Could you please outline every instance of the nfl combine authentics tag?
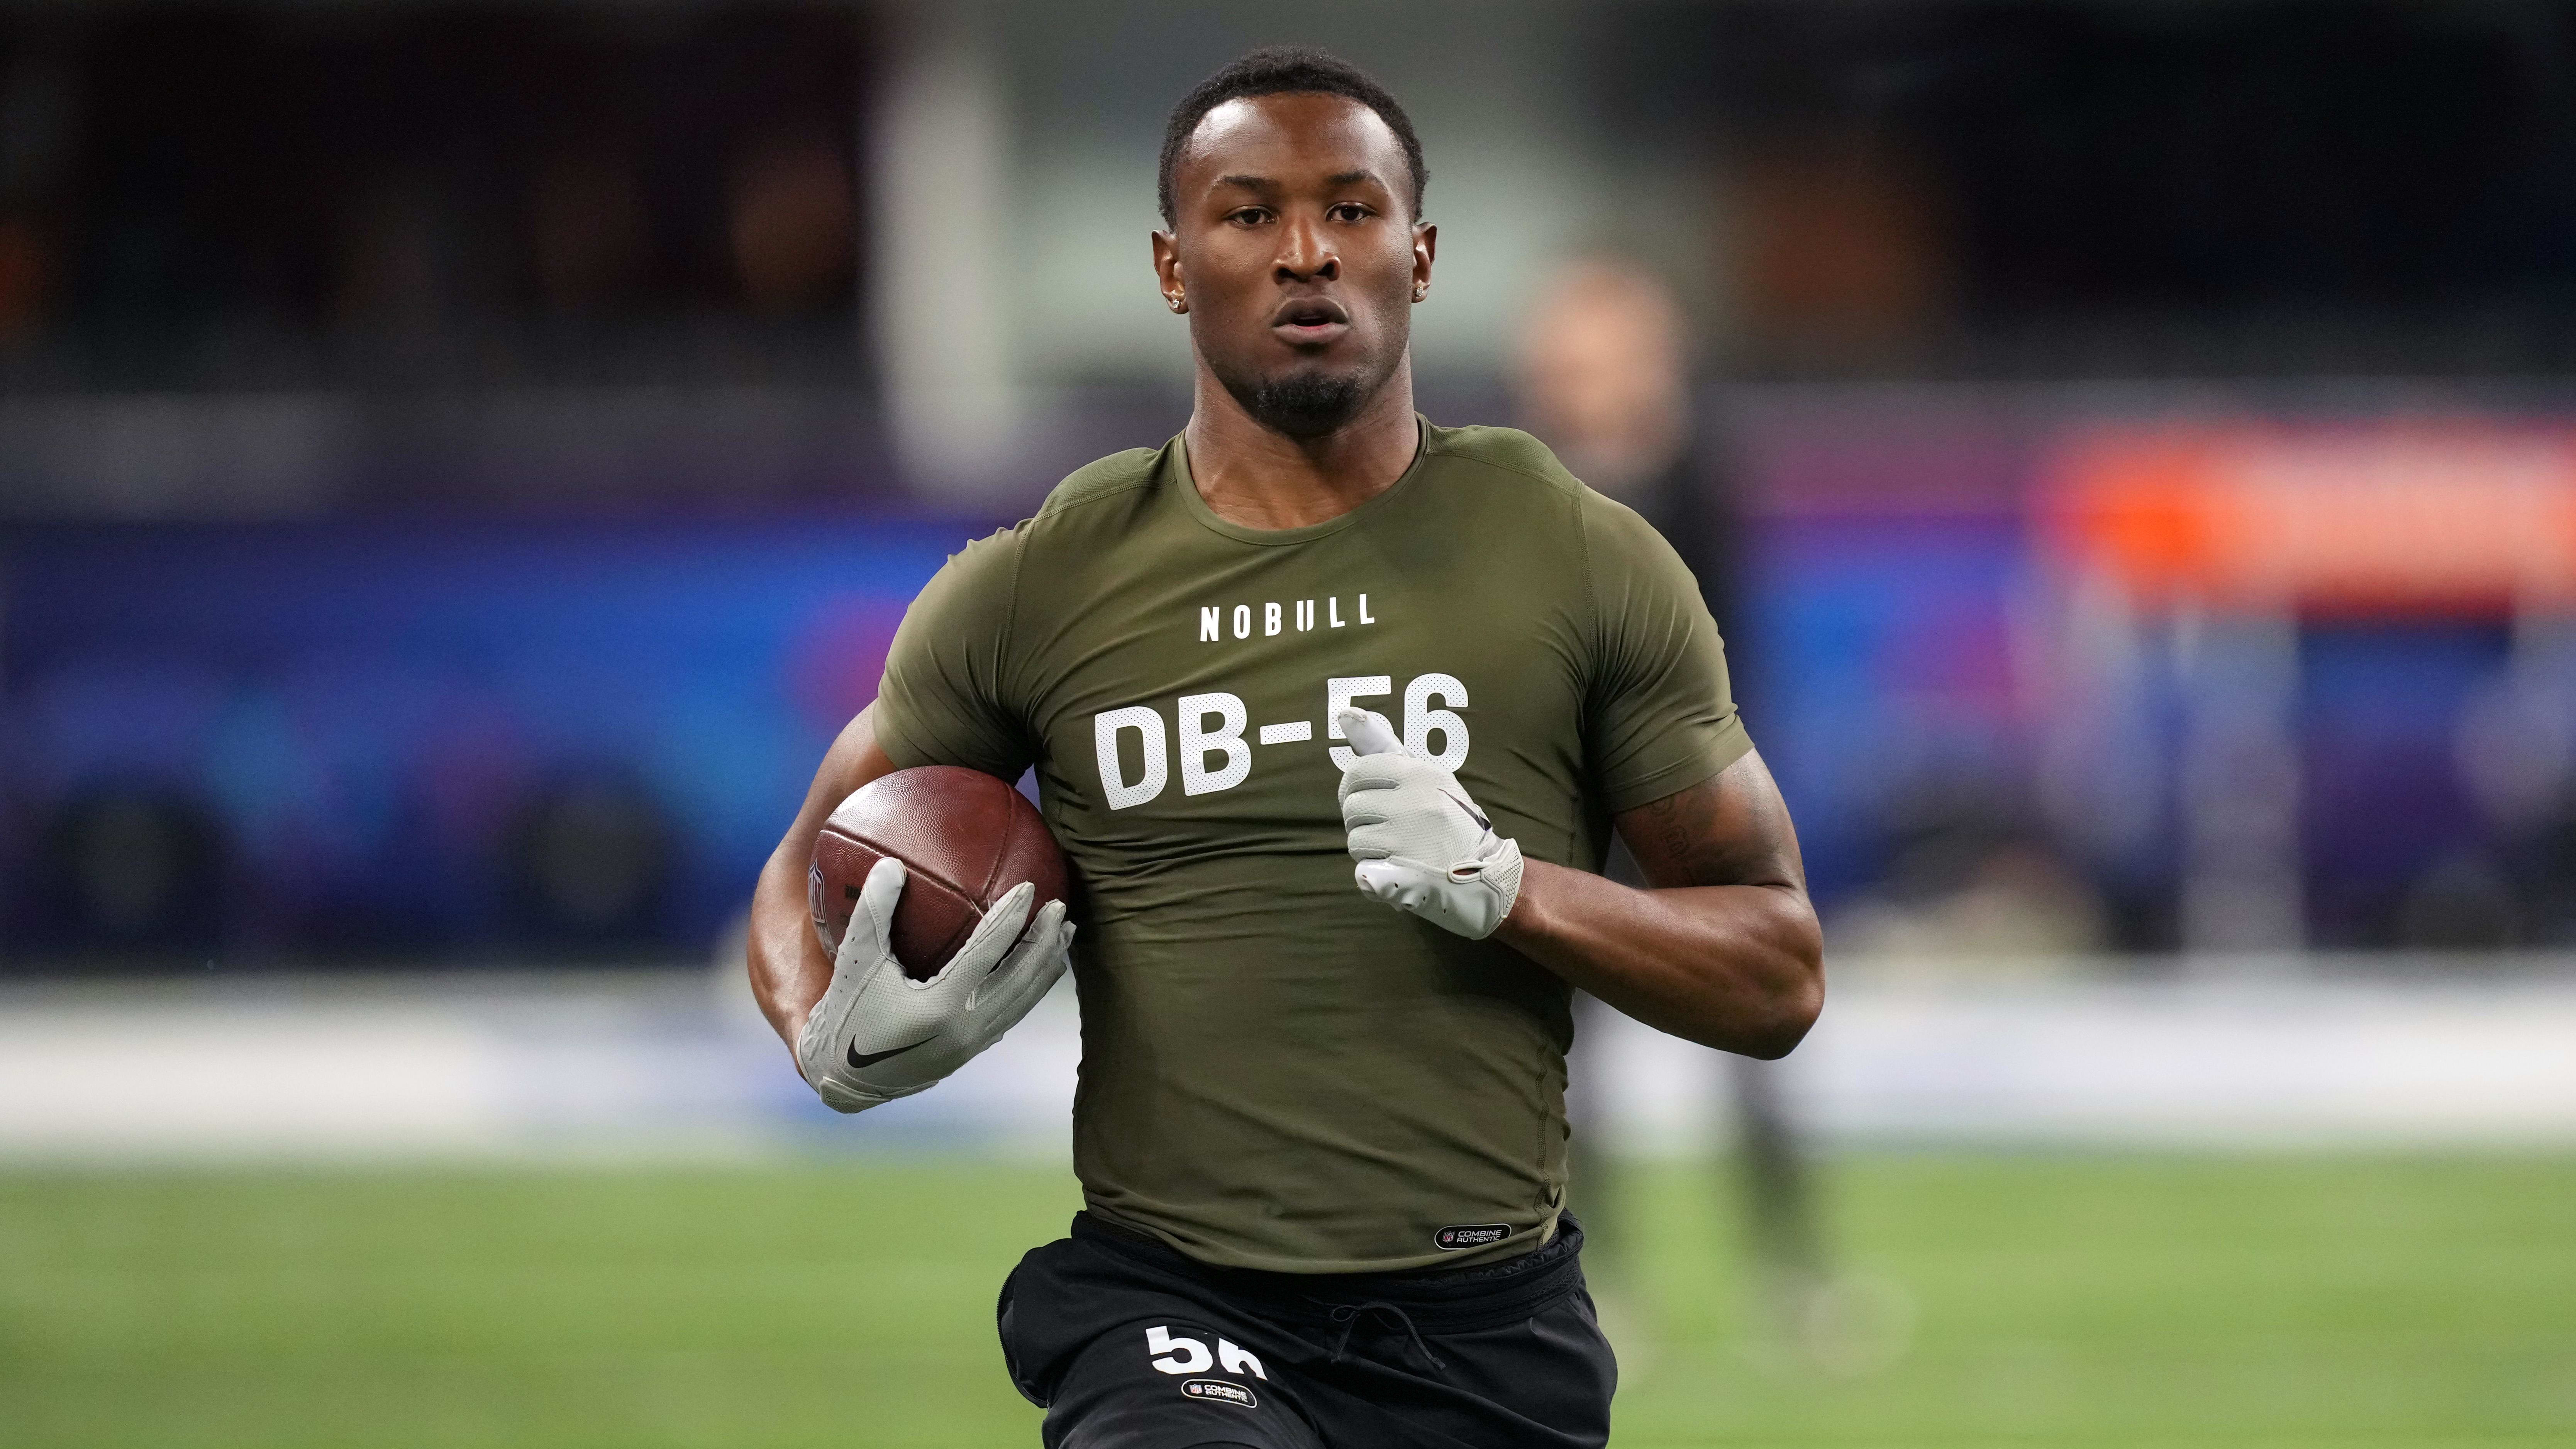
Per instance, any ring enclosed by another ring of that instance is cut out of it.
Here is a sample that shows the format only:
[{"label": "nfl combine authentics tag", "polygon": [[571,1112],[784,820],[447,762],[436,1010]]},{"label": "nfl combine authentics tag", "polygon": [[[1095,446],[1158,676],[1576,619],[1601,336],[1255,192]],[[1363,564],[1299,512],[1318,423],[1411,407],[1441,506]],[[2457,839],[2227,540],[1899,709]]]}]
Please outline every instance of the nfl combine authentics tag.
[{"label": "nfl combine authentics tag", "polygon": [[1250,1389],[1234,1382],[1216,1379],[1194,1378],[1184,1382],[1180,1387],[1184,1395],[1194,1399],[1231,1404],[1246,1408],[1257,1407],[1257,1398]]},{"label": "nfl combine authentics tag", "polygon": [[1434,1244],[1439,1250],[1450,1251],[1490,1245],[1501,1241],[1509,1235],[1509,1226],[1504,1224],[1458,1225],[1442,1227],[1434,1236]]}]

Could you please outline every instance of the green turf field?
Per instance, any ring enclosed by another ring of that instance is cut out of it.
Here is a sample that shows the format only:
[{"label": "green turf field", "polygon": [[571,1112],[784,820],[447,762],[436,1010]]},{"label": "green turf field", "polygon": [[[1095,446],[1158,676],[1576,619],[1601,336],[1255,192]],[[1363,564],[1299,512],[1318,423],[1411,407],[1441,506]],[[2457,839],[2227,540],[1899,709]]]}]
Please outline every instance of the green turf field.
[{"label": "green turf field", "polygon": [[[1002,1381],[989,1311],[998,1280],[1023,1246],[1060,1231],[1073,1194],[1058,1173],[1006,1167],[840,1163],[774,1169],[11,1174],[0,1179],[0,1445],[297,1446],[1033,1446],[1036,1416]],[[1749,1323],[1728,1220],[1709,1174],[1669,1168],[1631,1174],[1618,1236],[1595,1268],[1629,1367],[1618,1407],[1618,1445],[2576,1445],[2576,1161],[2503,1158],[2267,1162],[2184,1158],[1888,1157],[1841,1162],[1829,1177],[1840,1239],[1882,1327],[1912,1322],[1901,1357],[1848,1377],[1796,1368]]]}]

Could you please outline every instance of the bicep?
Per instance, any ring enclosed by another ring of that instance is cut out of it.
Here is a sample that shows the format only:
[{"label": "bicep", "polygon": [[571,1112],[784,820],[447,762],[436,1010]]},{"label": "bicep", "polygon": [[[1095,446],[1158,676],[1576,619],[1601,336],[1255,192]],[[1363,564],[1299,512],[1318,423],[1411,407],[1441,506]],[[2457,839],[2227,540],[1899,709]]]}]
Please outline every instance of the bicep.
[{"label": "bicep", "polygon": [[1733,701],[1723,645],[1694,580],[1667,543],[1625,510],[1604,516],[1603,547],[1597,551],[1596,617],[1584,673],[1586,766],[1600,795],[1622,807],[1654,808],[1676,792],[1674,786],[1732,766],[1751,746]]},{"label": "bicep", "polygon": [[1650,885],[1660,888],[1724,885],[1782,886],[1804,890],[1803,867],[1790,817],[1773,778],[1757,752],[1749,749],[1722,771],[1697,784],[1617,815],[1615,825]]},{"label": "bicep", "polygon": [[1015,780],[1035,760],[1037,741],[1027,709],[1028,694],[1012,648],[1019,538],[1013,530],[971,544],[943,566],[908,608],[888,652],[877,699],[868,713],[878,746],[890,760],[902,766],[957,765]]}]

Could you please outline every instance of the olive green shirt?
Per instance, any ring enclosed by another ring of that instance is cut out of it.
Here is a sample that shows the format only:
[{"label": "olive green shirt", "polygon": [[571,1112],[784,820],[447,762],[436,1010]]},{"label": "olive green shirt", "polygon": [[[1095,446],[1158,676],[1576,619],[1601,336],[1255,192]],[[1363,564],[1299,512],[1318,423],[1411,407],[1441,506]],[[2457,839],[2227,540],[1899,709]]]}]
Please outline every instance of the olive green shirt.
[{"label": "olive green shirt", "polygon": [[1181,440],[1100,460],[1063,481],[1033,519],[967,546],[921,592],[893,643],[873,722],[896,765],[961,764],[1011,779],[1035,765],[1045,816],[1073,869],[1083,1054],[1074,1112],[1075,1165],[1091,1210],[1213,1265],[1304,1272],[1374,1271],[1511,1256],[1552,1235],[1565,1181],[1564,1055],[1572,1036],[1568,985],[1505,945],[1462,939],[1359,892],[1337,804],[1337,706],[1374,708],[1455,775],[1528,858],[1598,871],[1614,814],[1707,780],[1750,748],[1730,700],[1721,644],[1695,581],[1664,540],[1631,510],[1577,483],[1539,442],[1515,430],[1425,426],[1417,459],[1389,489],[1330,522],[1289,530],[1251,530],[1216,517],[1191,482]]}]

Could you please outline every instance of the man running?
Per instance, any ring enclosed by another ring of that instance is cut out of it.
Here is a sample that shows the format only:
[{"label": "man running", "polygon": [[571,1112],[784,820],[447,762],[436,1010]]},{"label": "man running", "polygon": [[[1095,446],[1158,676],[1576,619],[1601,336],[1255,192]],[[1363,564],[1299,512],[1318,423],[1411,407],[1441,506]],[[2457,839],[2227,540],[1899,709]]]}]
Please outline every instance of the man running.
[{"label": "man running", "polygon": [[[1634,512],[1585,488],[1524,433],[1434,426],[1413,412],[1408,310],[1429,293],[1435,250],[1420,146],[1400,105],[1356,68],[1309,49],[1254,51],[1200,84],[1174,110],[1162,152],[1154,267],[1169,308],[1187,317],[1197,371],[1193,415],[1179,438],[1098,461],[1063,481],[1033,519],[966,547],[915,600],[891,652],[879,697],[838,739],[757,890],[750,967],[759,999],[822,1098],[846,1111],[926,1088],[1000,1035],[1067,962],[1075,927],[1014,893],[933,983],[905,981],[882,947],[902,868],[872,875],[836,962],[813,939],[804,864],[824,816],[855,787],[901,767],[962,764],[1013,780],[1030,767],[1076,880],[1083,1056],[1073,1142],[1086,1204],[1067,1239],[1032,1250],[1004,1286],[999,1320],[1010,1375],[1042,1407],[1049,1449],[1602,1446],[1616,1370],[1581,1280],[1579,1227],[1561,1211],[1567,1134],[1562,1097],[1573,988],[1690,1041],[1764,1058],[1790,1051],[1822,1006],[1821,947],[1788,816],[1731,703],[1719,638],[1689,571]],[[1597,875],[1615,828],[1651,885],[1632,890]]]}]

